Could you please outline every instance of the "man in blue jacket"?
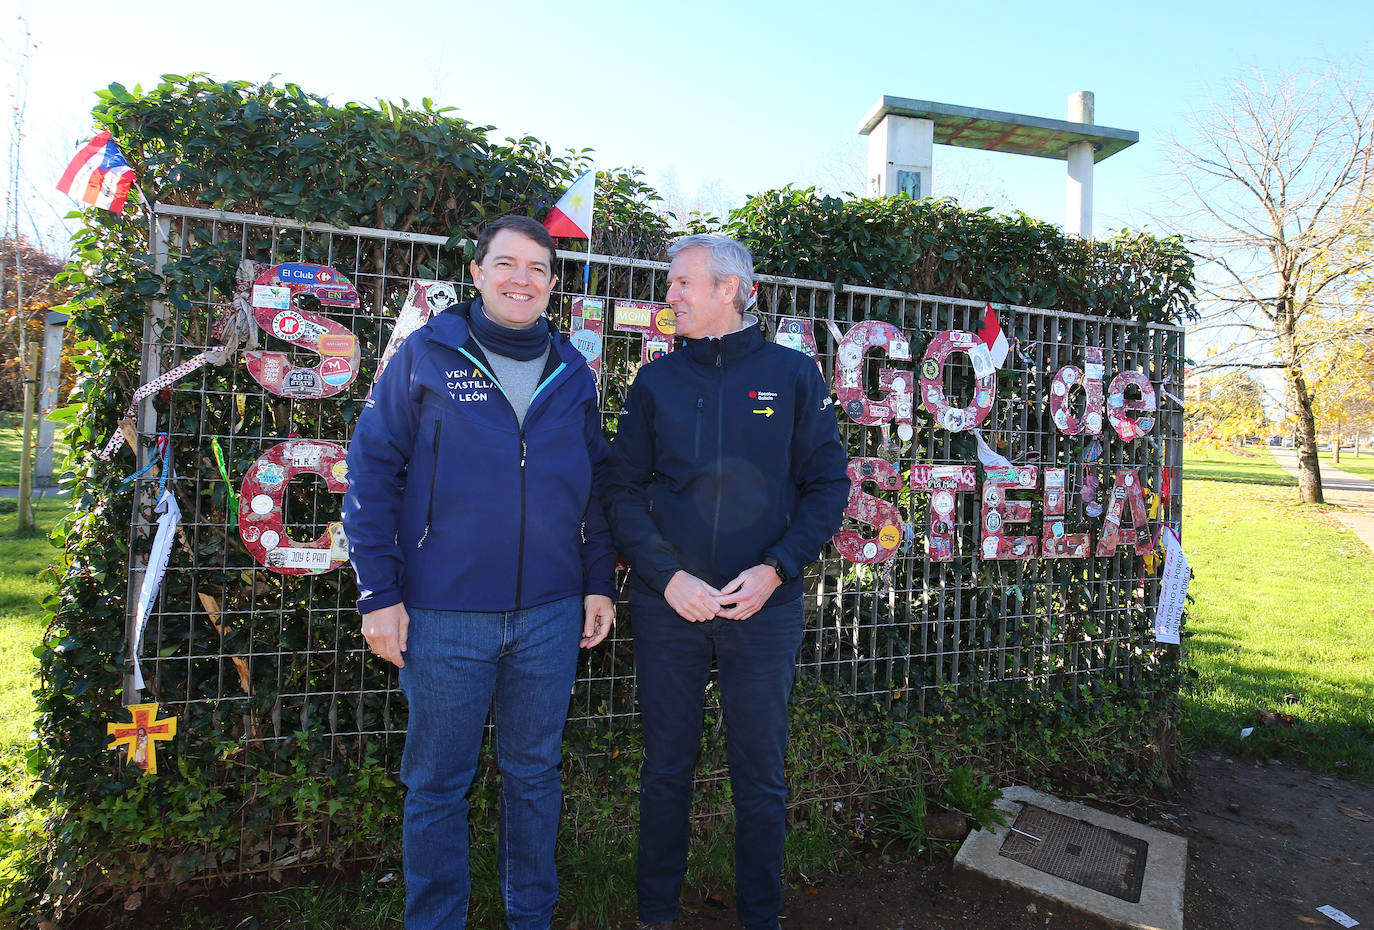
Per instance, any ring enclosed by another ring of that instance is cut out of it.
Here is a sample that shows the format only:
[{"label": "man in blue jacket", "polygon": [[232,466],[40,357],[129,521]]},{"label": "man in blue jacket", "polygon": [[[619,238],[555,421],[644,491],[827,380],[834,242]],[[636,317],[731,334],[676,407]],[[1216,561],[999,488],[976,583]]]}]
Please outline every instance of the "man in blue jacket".
[{"label": "man in blue jacket", "polygon": [[738,914],[745,930],[778,930],[786,801],[784,768],[788,705],[803,628],[802,571],[839,526],[848,494],[846,463],[828,388],[808,356],[764,340],[757,317],[744,312],[753,281],[752,259],[745,247],[722,235],[693,235],[669,248],[668,301],[686,345],[639,370],[620,415],[605,498],[616,546],[629,557],[637,691],[646,742],[641,777],[638,888],[639,917],[645,928],[670,928],[678,910],[687,853],[692,782],[701,738],[704,696],[714,658],[718,668],[736,821],[736,893]]},{"label": "man in blue jacket", "polygon": [[543,318],[554,284],[554,242],[542,225],[526,217],[502,217],[482,231],[470,269],[480,297],[450,308],[407,339],[377,383],[352,436],[343,518],[358,582],[362,630],[371,650],[398,667],[410,714],[401,773],[406,788],[403,855],[407,930],[464,927],[469,897],[467,799],[489,710],[494,716],[496,757],[502,776],[499,869],[507,926],[516,930],[548,930],[557,894],[554,852],[562,789],[557,765],[579,648],[599,644],[612,624],[614,552],[596,491],[609,453],[602,434],[595,382],[580,353]]}]

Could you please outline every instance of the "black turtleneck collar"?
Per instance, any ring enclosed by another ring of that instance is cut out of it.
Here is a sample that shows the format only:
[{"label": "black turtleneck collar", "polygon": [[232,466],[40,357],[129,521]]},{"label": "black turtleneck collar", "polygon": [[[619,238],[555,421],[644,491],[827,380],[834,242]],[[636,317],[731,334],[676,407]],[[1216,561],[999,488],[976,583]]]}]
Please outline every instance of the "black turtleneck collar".
[{"label": "black turtleneck collar", "polygon": [[744,327],[721,337],[706,337],[694,339],[684,339],[684,347],[690,354],[694,361],[704,364],[715,365],[718,359],[723,363],[730,363],[754,351],[764,342],[759,318],[751,314],[746,314]]},{"label": "black turtleneck collar", "polygon": [[520,361],[529,361],[541,357],[550,345],[550,327],[541,316],[533,325],[523,329],[514,329],[496,323],[485,314],[480,297],[472,302],[468,318],[469,328],[480,344],[490,351],[503,356]]}]

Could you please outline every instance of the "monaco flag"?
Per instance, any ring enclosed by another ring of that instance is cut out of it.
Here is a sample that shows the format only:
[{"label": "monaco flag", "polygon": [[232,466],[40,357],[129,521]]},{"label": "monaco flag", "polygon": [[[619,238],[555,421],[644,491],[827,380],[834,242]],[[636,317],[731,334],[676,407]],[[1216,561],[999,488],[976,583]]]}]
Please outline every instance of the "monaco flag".
[{"label": "monaco flag", "polygon": [[551,210],[543,224],[553,236],[589,239],[591,235],[596,171],[587,171],[573,183]]},{"label": "monaco flag", "polygon": [[124,208],[129,190],[135,181],[135,174],[109,132],[105,131],[94,137],[80,149],[67,167],[57,185],[57,189],[80,201],[119,214]]}]

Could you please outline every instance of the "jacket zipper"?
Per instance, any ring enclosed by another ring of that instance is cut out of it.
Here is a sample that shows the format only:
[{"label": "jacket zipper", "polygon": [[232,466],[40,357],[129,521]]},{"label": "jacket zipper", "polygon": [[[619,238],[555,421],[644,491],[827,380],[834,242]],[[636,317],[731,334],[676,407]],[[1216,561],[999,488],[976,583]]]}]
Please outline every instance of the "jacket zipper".
[{"label": "jacket zipper", "polygon": [[712,571],[716,571],[716,553],[723,494],[723,417],[724,395],[723,364],[722,351],[719,341],[717,341],[715,366],[718,374],[717,392],[718,396],[716,466],[717,490],[711,540],[710,560],[709,564]]},{"label": "jacket zipper", "polygon": [[[526,468],[527,450],[524,425],[516,414],[508,396],[496,376],[479,363],[477,359],[460,347],[456,350],[466,357],[493,382],[507,401],[508,408],[516,420],[520,445],[520,528],[517,557],[517,571],[515,595],[516,609],[522,609],[522,598],[525,534],[526,528]],[[539,384],[531,396],[525,416],[527,421],[535,400],[548,384],[566,367],[566,363],[560,361],[558,367],[550,374],[549,378]],[[550,351],[557,351],[552,345]]]},{"label": "jacket zipper", "polygon": [[440,448],[442,418],[436,420],[433,441],[433,450],[434,464],[429,492],[425,529],[417,545],[417,549],[422,548],[432,525],[434,495],[438,469],[438,455]]},{"label": "jacket zipper", "polygon": [[699,395],[696,402],[696,408],[697,414],[695,428],[694,451],[694,458],[700,458],[700,449],[702,422],[704,415],[704,396]]}]

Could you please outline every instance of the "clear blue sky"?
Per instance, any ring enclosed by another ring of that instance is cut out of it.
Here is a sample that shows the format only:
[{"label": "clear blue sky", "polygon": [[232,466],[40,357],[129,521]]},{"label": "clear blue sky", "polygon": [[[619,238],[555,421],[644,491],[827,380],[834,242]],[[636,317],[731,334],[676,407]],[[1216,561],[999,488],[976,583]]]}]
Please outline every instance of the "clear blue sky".
[{"label": "clear blue sky", "polygon": [[[1139,131],[1141,142],[1096,168],[1096,231],[1153,224],[1167,178],[1162,139],[1193,111],[1252,67],[1268,71],[1331,59],[1351,63],[1374,56],[1374,4],[1367,0],[1115,3],[1003,2],[698,2],[690,4],[508,2],[247,4],[235,7],[154,0],[117,8],[85,0],[3,0],[3,84],[12,99],[23,15],[33,38],[22,161],[28,178],[20,197],[34,225],[47,226],[71,204],[51,186],[87,128],[93,90],[114,82],[149,85],[162,73],[209,72],[217,78],[292,81],[338,102],[430,97],[506,134],[530,133],[558,147],[594,147],[599,167],[640,165],[655,184],[688,206],[729,207],[753,192],[787,183],[861,190],[866,140],[855,133],[858,120],[883,93],[1063,119],[1071,91],[1094,90],[1099,124]],[[1063,219],[1064,163],[936,147],[935,192],[962,194],[966,202],[1016,208],[1059,224]]]}]

